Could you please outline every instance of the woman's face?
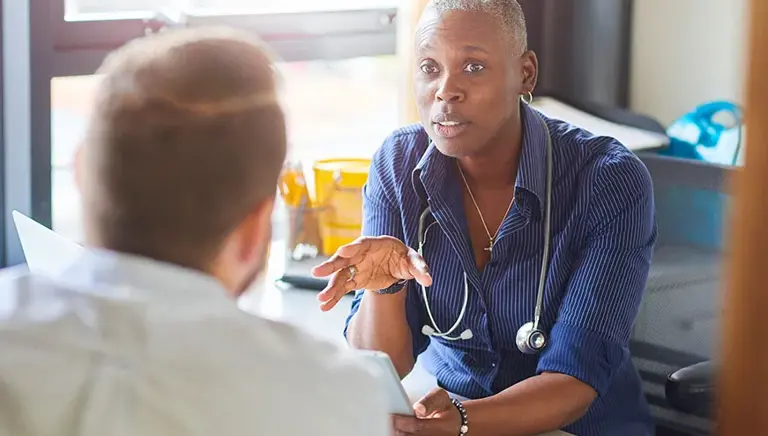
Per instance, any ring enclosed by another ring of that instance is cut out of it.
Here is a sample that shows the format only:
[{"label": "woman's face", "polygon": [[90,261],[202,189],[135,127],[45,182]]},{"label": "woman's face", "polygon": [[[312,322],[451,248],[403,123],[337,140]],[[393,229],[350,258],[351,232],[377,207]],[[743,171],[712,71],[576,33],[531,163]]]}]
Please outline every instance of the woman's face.
[{"label": "woman's face", "polygon": [[505,36],[497,18],[486,12],[452,11],[441,14],[428,9],[422,18],[416,37],[415,96],[423,125],[437,147],[443,154],[453,157],[461,157],[477,155],[497,138],[513,133],[514,120],[519,118],[519,97],[533,91],[536,79],[536,60],[533,52],[525,52],[521,57],[522,48]]}]

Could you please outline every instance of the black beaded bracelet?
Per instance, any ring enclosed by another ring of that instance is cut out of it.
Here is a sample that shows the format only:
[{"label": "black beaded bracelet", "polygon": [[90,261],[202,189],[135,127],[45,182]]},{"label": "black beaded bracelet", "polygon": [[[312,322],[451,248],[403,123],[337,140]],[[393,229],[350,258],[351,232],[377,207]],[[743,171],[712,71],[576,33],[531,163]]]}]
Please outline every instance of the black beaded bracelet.
[{"label": "black beaded bracelet", "polygon": [[388,295],[395,294],[401,291],[407,282],[407,280],[401,280],[387,288],[380,290],[374,291],[377,293],[383,295]]},{"label": "black beaded bracelet", "polygon": [[469,430],[468,426],[467,413],[465,408],[461,402],[454,398],[451,399],[453,405],[456,407],[460,414],[461,418],[461,425],[459,431],[459,436],[465,436]]}]

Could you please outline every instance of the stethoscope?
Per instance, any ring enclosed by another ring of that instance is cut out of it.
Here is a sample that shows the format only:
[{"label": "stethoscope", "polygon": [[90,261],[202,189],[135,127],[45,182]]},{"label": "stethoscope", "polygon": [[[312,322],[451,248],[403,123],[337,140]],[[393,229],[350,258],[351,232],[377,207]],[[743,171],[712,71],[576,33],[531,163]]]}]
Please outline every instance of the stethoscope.
[{"label": "stethoscope", "polygon": [[[539,328],[543,305],[543,298],[548,270],[548,260],[550,244],[551,218],[552,180],[553,164],[552,159],[552,142],[549,130],[543,119],[537,115],[546,132],[547,164],[546,199],[544,222],[544,251],[542,257],[533,321],[525,324],[518,329],[516,336],[516,345],[523,354],[536,354],[543,350],[547,344],[547,334]],[[437,325],[431,310],[428,300],[426,286],[420,285],[427,314],[431,325],[423,325],[422,334],[432,337],[438,337],[449,341],[468,340],[473,337],[473,332],[469,329],[465,329],[457,336],[452,336],[463,320],[468,305],[469,285],[466,271],[464,271],[464,294],[462,306],[456,322],[447,331],[442,332]],[[436,222],[431,223],[425,230],[424,225],[427,217],[431,214],[431,208],[427,207],[422,213],[419,220],[418,237],[418,254],[423,257],[423,248],[427,233]]]}]

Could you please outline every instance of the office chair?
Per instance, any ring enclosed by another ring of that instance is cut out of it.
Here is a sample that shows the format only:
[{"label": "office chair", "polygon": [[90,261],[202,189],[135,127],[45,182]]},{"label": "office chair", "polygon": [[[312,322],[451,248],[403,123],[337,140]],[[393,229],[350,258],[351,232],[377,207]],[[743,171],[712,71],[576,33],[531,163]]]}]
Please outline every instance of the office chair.
[{"label": "office chair", "polygon": [[682,412],[710,418],[714,400],[714,389],[717,366],[713,361],[709,360],[683,368],[669,375],[665,387],[665,396],[670,405],[675,409]]}]

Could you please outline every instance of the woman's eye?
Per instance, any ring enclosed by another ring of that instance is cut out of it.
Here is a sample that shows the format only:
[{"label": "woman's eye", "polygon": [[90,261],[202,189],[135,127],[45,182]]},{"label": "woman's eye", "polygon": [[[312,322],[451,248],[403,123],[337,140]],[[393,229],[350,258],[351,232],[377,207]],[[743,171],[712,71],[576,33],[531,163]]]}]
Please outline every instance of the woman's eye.
[{"label": "woman's eye", "polygon": [[426,64],[422,64],[420,68],[423,73],[428,74],[433,74],[437,73],[437,69],[434,65]]},{"label": "woman's eye", "polygon": [[465,71],[469,73],[477,73],[483,70],[485,66],[478,64],[474,63],[470,63],[472,64],[468,64],[465,68]]}]

